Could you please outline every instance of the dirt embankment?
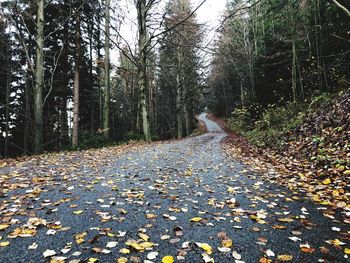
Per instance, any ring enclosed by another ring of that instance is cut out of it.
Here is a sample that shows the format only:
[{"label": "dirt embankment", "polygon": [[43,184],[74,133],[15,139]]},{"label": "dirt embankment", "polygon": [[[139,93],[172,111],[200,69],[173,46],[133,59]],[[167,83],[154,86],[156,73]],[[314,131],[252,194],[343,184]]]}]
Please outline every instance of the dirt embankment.
[{"label": "dirt embankment", "polygon": [[279,151],[268,148],[260,148],[250,144],[246,138],[240,134],[230,131],[224,121],[214,116],[209,117],[216,122],[230,135],[223,141],[223,146],[227,154],[249,165],[266,179],[286,186],[293,191],[303,191],[315,202],[325,207],[324,215],[332,218],[337,211],[341,212],[344,223],[350,224],[350,92],[345,92],[331,102],[332,104],[321,106],[318,110],[308,114],[303,124],[288,132],[285,136],[284,147]]}]

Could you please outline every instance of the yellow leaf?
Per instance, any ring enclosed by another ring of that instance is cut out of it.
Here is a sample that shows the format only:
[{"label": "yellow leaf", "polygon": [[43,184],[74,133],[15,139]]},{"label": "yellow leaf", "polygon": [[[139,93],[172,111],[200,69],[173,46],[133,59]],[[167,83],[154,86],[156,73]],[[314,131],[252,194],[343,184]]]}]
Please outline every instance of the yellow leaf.
[{"label": "yellow leaf", "polygon": [[144,247],[143,247],[135,241],[130,241],[126,242],[126,245],[131,247],[139,251],[143,251],[144,249]]},{"label": "yellow leaf", "polygon": [[209,244],[205,243],[196,243],[198,247],[202,248],[205,252],[206,250],[206,253],[210,255],[212,252],[212,248]]},{"label": "yellow leaf", "polygon": [[227,192],[232,193],[236,192],[235,191],[235,189],[233,187],[229,186],[227,188]]},{"label": "yellow leaf", "polygon": [[73,214],[78,215],[82,214],[84,211],[82,210],[76,210],[78,211],[73,211]]},{"label": "yellow leaf", "polygon": [[264,258],[260,258],[259,263],[272,263],[272,260],[271,260],[267,258],[263,257]]},{"label": "yellow leaf", "polygon": [[173,263],[174,261],[174,260],[173,256],[166,256],[162,258],[162,263]]},{"label": "yellow leaf", "polygon": [[280,218],[278,219],[277,220],[277,221],[282,222],[284,222],[289,223],[294,221],[294,219],[290,218]]},{"label": "yellow leaf", "polygon": [[119,258],[117,259],[117,263],[127,263],[128,261],[128,259],[124,257]]},{"label": "yellow leaf", "polygon": [[145,234],[141,233],[139,233],[139,237],[145,241],[148,241],[149,240],[149,236]]},{"label": "yellow leaf", "polygon": [[186,171],[185,170],[184,176],[192,176],[193,172],[191,168],[189,169]]},{"label": "yellow leaf", "polygon": [[215,203],[214,199],[209,199],[208,201],[208,205],[214,206],[215,204]]},{"label": "yellow leaf", "polygon": [[192,222],[198,222],[202,220],[202,218],[200,217],[195,217],[189,220]]},{"label": "yellow leaf", "polygon": [[9,226],[8,224],[0,224],[0,231],[3,230],[7,229]]},{"label": "yellow leaf", "polygon": [[149,219],[155,219],[157,216],[158,215],[152,214],[146,214],[146,218]]},{"label": "yellow leaf", "polygon": [[96,262],[99,260],[96,258],[90,258],[89,257],[88,262]]},{"label": "yellow leaf", "polygon": [[120,253],[123,254],[130,254],[130,250],[125,248],[121,248],[123,249],[120,249]]},{"label": "yellow leaf", "polygon": [[339,192],[338,190],[334,190],[333,189],[332,194],[334,197],[338,197],[340,193]]},{"label": "yellow leaf", "polygon": [[5,242],[0,242],[0,247],[5,247],[9,245],[11,243],[7,241],[3,241]]},{"label": "yellow leaf", "polygon": [[224,247],[228,247],[226,248],[232,247],[233,243],[234,242],[230,239],[226,239],[222,241],[222,246]]},{"label": "yellow leaf", "polygon": [[332,181],[328,178],[324,180],[323,179],[322,184],[327,185],[329,185],[331,182]]},{"label": "yellow leaf", "polygon": [[82,232],[84,233],[76,234],[75,236],[75,240],[77,244],[80,244],[84,242],[84,238],[86,237],[87,233],[88,232]]},{"label": "yellow leaf", "polygon": [[345,254],[350,255],[350,248],[345,248],[344,251]]},{"label": "yellow leaf", "polygon": [[340,246],[346,244],[342,242],[338,239],[334,239],[336,240],[330,240],[330,243],[336,246]]},{"label": "yellow leaf", "polygon": [[278,261],[279,260],[283,262],[293,261],[291,260],[293,260],[293,256],[291,255],[278,255],[277,259],[278,257]]},{"label": "yellow leaf", "polygon": [[144,242],[139,244],[142,248],[147,249],[145,248],[150,248],[154,246],[154,243],[150,242]]}]

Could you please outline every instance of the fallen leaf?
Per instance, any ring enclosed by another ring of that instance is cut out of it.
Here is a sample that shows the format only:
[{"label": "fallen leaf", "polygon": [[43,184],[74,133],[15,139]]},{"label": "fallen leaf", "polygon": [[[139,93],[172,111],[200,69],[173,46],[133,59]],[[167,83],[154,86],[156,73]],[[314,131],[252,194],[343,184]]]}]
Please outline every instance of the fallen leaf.
[{"label": "fallen leaf", "polygon": [[47,250],[43,252],[43,256],[46,258],[47,257],[51,257],[57,254],[56,253],[54,250],[48,250],[50,249]]},{"label": "fallen leaf", "polygon": [[322,184],[327,185],[329,185],[331,182],[332,181],[328,178],[324,180],[323,179]]},{"label": "fallen leaf", "polygon": [[3,230],[7,229],[9,226],[8,224],[0,224],[0,231]]},{"label": "fallen leaf", "polygon": [[73,214],[78,215],[82,214],[84,211],[82,210],[76,210],[78,211],[73,211]]},{"label": "fallen leaf", "polygon": [[293,260],[293,256],[292,255],[288,255],[284,254],[283,255],[279,255],[278,254],[277,259],[283,262],[288,262]]},{"label": "fallen leaf", "polygon": [[202,218],[200,217],[193,217],[195,218],[191,218],[190,221],[193,222],[198,222],[202,220]]},{"label": "fallen leaf", "polygon": [[260,258],[259,263],[272,263],[272,260],[264,257],[262,258]]},{"label": "fallen leaf", "polygon": [[10,242],[8,241],[3,241],[5,242],[0,242],[0,247],[5,247],[10,245]]},{"label": "fallen leaf", "polygon": [[151,252],[147,254],[147,259],[152,260],[156,259],[156,257],[160,254],[157,252]]},{"label": "fallen leaf", "polygon": [[173,263],[174,261],[174,260],[173,256],[171,256],[167,255],[169,256],[164,256],[162,259],[162,263]]},{"label": "fallen leaf", "polygon": [[139,233],[139,236],[142,240],[147,241],[149,240],[149,236],[145,234],[141,233]]},{"label": "fallen leaf", "polygon": [[212,248],[209,244],[205,243],[196,243],[197,246],[205,251],[208,255],[212,254]]},{"label": "fallen leaf", "polygon": [[275,253],[271,250],[270,249],[266,251],[266,255],[269,257],[275,257]]},{"label": "fallen leaf", "polygon": [[237,260],[241,260],[242,256],[238,253],[235,251],[233,251],[232,254],[233,258],[235,258]]},{"label": "fallen leaf", "polygon": [[130,254],[130,250],[125,248],[123,248],[118,251],[122,254]]},{"label": "fallen leaf", "polygon": [[233,243],[234,242],[230,239],[224,239],[221,243],[222,246],[227,248],[232,247]]}]

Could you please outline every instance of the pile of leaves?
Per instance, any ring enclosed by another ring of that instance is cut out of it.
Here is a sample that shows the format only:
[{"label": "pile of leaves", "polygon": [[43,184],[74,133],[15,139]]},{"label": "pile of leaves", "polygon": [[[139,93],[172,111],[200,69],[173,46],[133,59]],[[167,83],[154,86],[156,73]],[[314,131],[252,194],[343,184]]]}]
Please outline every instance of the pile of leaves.
[{"label": "pile of leaves", "polygon": [[303,191],[315,202],[325,206],[324,215],[333,219],[336,212],[341,211],[344,223],[350,223],[350,148],[350,91],[341,93],[338,97],[332,100],[332,104],[321,104],[316,111],[307,113],[305,120],[302,124],[285,134],[282,149],[272,149],[272,147],[258,147],[253,145],[243,136],[237,133],[229,131],[225,122],[212,116],[229,134],[224,143],[224,147],[228,155],[238,159],[244,163],[253,166],[255,170],[259,171],[266,179],[286,186],[293,191]]}]

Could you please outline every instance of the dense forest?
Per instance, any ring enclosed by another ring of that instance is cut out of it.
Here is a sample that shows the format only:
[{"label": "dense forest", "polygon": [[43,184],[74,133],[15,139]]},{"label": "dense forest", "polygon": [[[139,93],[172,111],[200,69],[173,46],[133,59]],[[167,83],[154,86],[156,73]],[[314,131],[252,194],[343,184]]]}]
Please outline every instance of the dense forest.
[{"label": "dense forest", "polygon": [[350,62],[349,13],[345,6],[341,8],[331,1],[316,0],[312,1],[304,0],[277,1],[269,0],[263,1],[248,1],[252,3],[248,7],[244,1],[229,1],[227,12],[227,16],[217,48],[213,64],[213,69],[208,81],[210,87],[214,89],[213,97],[211,104],[216,113],[228,115],[239,105],[256,112],[253,108],[259,106],[265,107],[270,104],[280,104],[290,102],[301,102],[312,95],[324,91],[330,92],[341,87],[349,87]]},{"label": "dense forest", "polygon": [[[243,120],[242,125],[258,120],[266,108],[298,104],[322,92],[332,92],[349,87],[350,71],[350,16],[347,1],[305,0],[228,0],[225,12],[220,19],[215,40],[208,48],[205,38],[207,29],[198,22],[196,12],[206,0],[195,4],[188,0],[139,0],[131,1],[135,13],[136,43],[128,41],[119,24],[126,20],[125,11],[118,1],[63,0],[51,1],[38,0],[34,1],[8,0],[1,2],[0,25],[0,76],[0,156],[6,157],[60,150],[94,147],[134,139],[158,139],[181,138],[191,134],[196,127],[196,114],[200,113],[206,106],[217,115],[232,116],[237,120]],[[212,61],[209,66],[202,60],[203,52],[211,53]]]}]

